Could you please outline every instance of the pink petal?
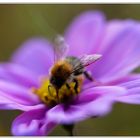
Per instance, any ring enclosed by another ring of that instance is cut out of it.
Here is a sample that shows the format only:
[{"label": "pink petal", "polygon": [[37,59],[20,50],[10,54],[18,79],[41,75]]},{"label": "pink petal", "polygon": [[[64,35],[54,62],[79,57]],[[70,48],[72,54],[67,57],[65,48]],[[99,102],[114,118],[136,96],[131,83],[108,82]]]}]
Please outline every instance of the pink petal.
[{"label": "pink petal", "polygon": [[43,109],[32,110],[24,113],[16,118],[13,123],[12,127],[12,131],[13,135],[20,136],[41,136],[46,135],[54,128],[56,124],[52,122],[51,122],[47,119],[45,117],[46,110],[45,108],[41,108]]},{"label": "pink petal", "polygon": [[117,79],[106,84],[109,85],[119,85],[123,83],[125,83],[131,81],[140,79],[140,74],[137,74],[133,73],[128,75]]},{"label": "pink petal", "polygon": [[0,84],[0,104],[1,104],[0,108],[7,109],[12,109],[29,110],[35,108],[37,107],[35,106],[39,106],[41,105],[40,102],[39,98],[28,89],[23,87],[16,84],[10,83],[11,82],[2,81],[1,79]]},{"label": "pink petal", "polygon": [[70,51],[69,55],[79,56],[79,55],[87,53],[88,54],[94,53],[98,53],[103,55],[103,57],[94,64],[87,69],[92,70],[92,74],[95,79],[100,81],[103,82],[109,82],[118,78],[126,75],[130,72],[134,70],[140,63],[139,58],[140,60],[140,47],[139,49],[140,43],[140,38],[139,40],[140,32],[139,23],[131,20],[127,20],[123,21],[115,20],[108,23],[109,24],[105,23],[103,15],[101,14],[102,13],[89,11],[84,13],[79,17],[75,19],[71,26],[70,26],[66,32],[66,39],[67,41],[70,46]]},{"label": "pink petal", "polygon": [[66,108],[62,105],[58,105],[48,111],[48,115],[49,119],[57,123],[64,124],[71,124],[78,121],[83,120],[89,117],[90,116],[86,116],[86,114],[83,109],[82,106],[78,106],[70,105],[71,106],[67,109],[64,109]]},{"label": "pink petal", "polygon": [[116,100],[120,102],[132,104],[140,104],[140,75],[138,74],[132,74],[134,75],[129,75],[120,79],[117,79],[119,80],[113,82],[113,84],[123,87],[127,88],[127,92],[123,95],[119,96]]},{"label": "pink petal", "polygon": [[34,38],[24,43],[14,54],[12,58],[12,62],[22,65],[26,67],[35,73],[35,72],[39,75],[48,75],[49,68],[50,68],[53,63],[53,60],[54,56],[53,50],[51,46],[47,41],[46,39],[40,38]]},{"label": "pink petal", "polygon": [[102,43],[100,48],[100,52],[103,56],[102,57],[94,66],[92,72],[93,75],[96,80],[99,80],[103,82],[108,82],[116,79],[126,75],[132,71],[137,67],[139,66],[140,62],[140,46],[140,28],[139,23],[132,21],[126,20],[128,21],[112,21],[107,25],[106,29],[106,33],[104,34],[104,38],[102,39]]},{"label": "pink petal", "polygon": [[[139,87],[130,89],[129,89],[127,94],[123,96],[118,97],[116,100],[117,101],[130,104],[140,104],[140,88]],[[139,86],[140,86],[140,80],[139,82]]]},{"label": "pink petal", "polygon": [[39,109],[45,106],[44,105],[44,104],[29,105],[23,104],[11,99],[4,96],[3,95],[4,93],[0,91],[0,95],[1,93],[0,98],[0,109],[3,110],[15,110],[28,111],[34,109]]},{"label": "pink petal", "polygon": [[91,11],[89,11],[84,13],[78,17],[76,17],[74,21],[72,23],[68,28],[66,31],[65,38],[67,42],[68,43],[70,48],[69,49],[69,55],[76,56],[82,55],[86,53],[87,54],[91,54],[91,50],[93,53],[93,49],[95,53],[95,51],[98,47],[98,44],[100,40],[100,38],[104,29],[105,21],[103,13],[99,12]]},{"label": "pink petal", "polygon": [[111,111],[113,103],[114,103],[116,98],[120,95],[125,93],[126,91],[124,88],[112,86],[108,86],[104,87],[98,87],[92,88],[80,94],[79,98],[76,98],[74,103],[68,106],[62,105],[58,105],[48,111],[48,116],[50,119],[51,120],[55,122],[65,124],[69,124],[74,123],[78,121],[81,121],[90,117],[95,116],[101,116],[105,115]]},{"label": "pink petal", "polygon": [[38,87],[39,85],[39,79],[37,75],[28,69],[20,65],[9,63],[3,63],[5,64],[1,64],[0,67],[0,78],[4,80],[12,82],[22,86],[28,87],[29,88],[34,87]]},{"label": "pink petal", "polygon": [[83,92],[81,92],[76,100],[77,104],[89,103],[90,102],[95,101],[95,100],[103,97],[106,98],[114,98],[121,95],[125,95],[124,94],[126,91],[126,89],[122,87],[116,86],[99,86],[95,87],[92,87],[88,89],[84,89],[86,90],[83,89]]}]

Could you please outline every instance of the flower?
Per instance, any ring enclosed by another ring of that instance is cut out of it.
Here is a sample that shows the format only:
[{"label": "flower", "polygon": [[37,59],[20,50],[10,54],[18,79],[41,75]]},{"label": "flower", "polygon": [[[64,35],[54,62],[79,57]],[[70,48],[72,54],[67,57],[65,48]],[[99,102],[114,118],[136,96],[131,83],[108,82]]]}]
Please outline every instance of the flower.
[{"label": "flower", "polygon": [[140,65],[140,58],[140,26],[139,22],[131,20],[112,20],[107,22],[103,13],[96,11],[87,11],[76,18],[66,31],[64,35],[66,41],[69,45],[69,49],[68,56],[75,56],[77,57],[83,54],[102,54],[102,58],[98,61],[86,68],[91,72],[92,76],[98,83],[97,85],[93,82],[85,81],[80,93],[69,103],[67,108],[65,108],[65,103],[61,103],[51,107],[49,107],[40,99],[38,95],[33,92],[32,88],[40,89],[42,82],[42,78],[48,76],[50,68],[54,65],[53,56],[53,50],[50,43],[45,38],[34,38],[24,43],[13,55],[10,61],[6,63],[1,63],[0,68],[0,109],[14,110],[14,109],[23,111],[23,113],[15,119],[12,125],[12,135],[46,135],[58,124],[71,124],[88,118],[93,116],[103,116],[109,113],[112,109],[113,104],[116,102],[121,102],[135,104],[140,104],[140,75],[131,72]]}]

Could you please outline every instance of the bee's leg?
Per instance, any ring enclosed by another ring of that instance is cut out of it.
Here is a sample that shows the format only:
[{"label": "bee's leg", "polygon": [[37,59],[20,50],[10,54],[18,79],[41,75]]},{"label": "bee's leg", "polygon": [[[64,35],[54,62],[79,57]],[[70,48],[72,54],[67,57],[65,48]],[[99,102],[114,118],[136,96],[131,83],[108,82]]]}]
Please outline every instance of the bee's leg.
[{"label": "bee's leg", "polygon": [[69,90],[70,88],[70,87],[68,83],[66,83],[66,86]]},{"label": "bee's leg", "polygon": [[59,89],[56,89],[56,94],[58,102],[60,102],[59,96],[58,92],[59,94]]},{"label": "bee's leg", "polygon": [[75,87],[74,88],[76,93],[78,93],[78,85],[79,87],[77,79],[74,79],[73,82],[75,82]]},{"label": "bee's leg", "polygon": [[88,80],[93,81],[93,79],[89,71],[85,71],[83,72],[85,76]]},{"label": "bee's leg", "polygon": [[50,85],[48,87],[48,92],[50,96],[52,96],[51,89],[49,89],[53,87]]}]

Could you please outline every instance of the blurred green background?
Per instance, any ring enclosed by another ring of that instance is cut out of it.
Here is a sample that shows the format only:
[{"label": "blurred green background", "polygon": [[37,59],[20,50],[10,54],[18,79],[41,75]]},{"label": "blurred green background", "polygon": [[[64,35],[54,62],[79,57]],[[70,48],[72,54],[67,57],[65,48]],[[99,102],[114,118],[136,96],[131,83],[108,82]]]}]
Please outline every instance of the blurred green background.
[{"label": "blurred green background", "polygon": [[[73,5],[69,4],[55,4],[33,5],[2,5],[1,3],[0,8],[0,60],[5,62],[9,58],[13,51],[21,45],[25,40],[35,36],[45,36],[48,38],[50,38],[57,33],[62,33],[75,16],[86,10],[102,10],[106,15],[108,20],[115,18],[119,18],[123,19],[126,18],[130,18],[140,20],[140,5],[123,5],[121,4],[117,5],[113,5],[105,4],[107,5],[88,4],[90,5],[80,4],[82,5],[77,4]],[[80,136],[113,136],[118,135],[116,136],[139,135],[140,137],[140,106],[123,104],[118,103],[114,107],[113,111],[108,115],[102,118],[93,119],[89,119],[85,121],[76,124],[75,131],[75,135]],[[0,111],[0,135],[8,136],[11,135],[10,130],[11,125],[12,121],[20,112],[16,111]],[[59,126],[54,129],[50,136],[58,136],[67,135],[67,133]]]}]

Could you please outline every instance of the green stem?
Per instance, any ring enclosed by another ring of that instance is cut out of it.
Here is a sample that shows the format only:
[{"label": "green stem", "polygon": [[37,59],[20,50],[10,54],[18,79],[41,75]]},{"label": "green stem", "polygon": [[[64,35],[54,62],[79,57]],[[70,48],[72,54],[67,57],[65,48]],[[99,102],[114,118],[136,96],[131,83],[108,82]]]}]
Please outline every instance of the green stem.
[{"label": "green stem", "polygon": [[74,124],[69,124],[71,125],[62,125],[64,129],[68,132],[69,136],[74,136],[73,132],[74,126]]}]

